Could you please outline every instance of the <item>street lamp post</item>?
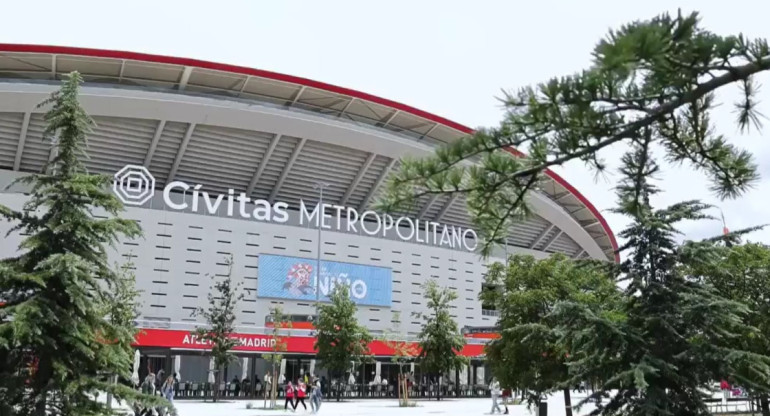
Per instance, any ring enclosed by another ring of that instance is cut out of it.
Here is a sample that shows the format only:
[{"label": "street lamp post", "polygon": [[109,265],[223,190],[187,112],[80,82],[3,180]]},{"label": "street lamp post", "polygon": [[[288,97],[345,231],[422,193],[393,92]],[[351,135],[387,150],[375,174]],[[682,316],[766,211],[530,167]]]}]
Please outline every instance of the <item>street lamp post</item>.
[{"label": "street lamp post", "polygon": [[322,232],[323,210],[323,190],[330,185],[321,181],[314,183],[314,189],[318,189],[319,193],[318,214],[318,225],[317,248],[316,280],[315,285],[316,303],[315,301],[316,311],[316,319],[317,319],[320,297],[320,289],[321,267]]}]

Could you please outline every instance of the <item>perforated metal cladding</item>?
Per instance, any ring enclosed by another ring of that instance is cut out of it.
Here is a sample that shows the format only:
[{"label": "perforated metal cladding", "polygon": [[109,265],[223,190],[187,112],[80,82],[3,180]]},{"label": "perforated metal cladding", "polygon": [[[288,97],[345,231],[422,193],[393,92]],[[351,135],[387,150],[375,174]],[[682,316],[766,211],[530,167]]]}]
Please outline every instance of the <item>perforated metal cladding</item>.
[{"label": "perforated metal cladding", "polygon": [[569,237],[566,233],[562,233],[551,245],[548,251],[551,252],[560,252],[570,254],[575,254],[579,251],[579,247],[577,243]]},{"label": "perforated metal cladding", "polygon": [[[122,241],[119,252],[133,251],[141,289],[147,293],[142,311],[143,315],[168,318],[174,321],[189,320],[191,312],[198,306],[205,306],[211,283],[209,276],[225,274],[224,258],[232,255],[235,262],[233,277],[242,283],[246,296],[238,309],[238,324],[256,323],[261,327],[273,299],[258,298],[256,292],[258,277],[259,255],[263,253],[314,258],[316,254],[316,230],[187,214],[131,209],[128,216],[141,220],[145,235],[143,239]],[[323,259],[393,268],[393,303],[391,308],[359,307],[358,319],[372,329],[383,330],[388,327],[393,309],[405,316],[425,310],[421,286],[428,278],[436,279],[444,286],[455,288],[461,296],[454,303],[453,311],[461,325],[470,325],[481,321],[480,304],[476,298],[485,268],[474,254],[360,236],[326,232],[323,236],[322,253]],[[280,299],[286,310],[301,314],[314,312],[312,305]],[[404,331],[419,332],[421,322],[415,324],[405,323]]]},{"label": "perforated metal cladding", "polygon": [[537,250],[543,250],[548,247],[549,252],[553,252],[553,244],[558,236],[562,234],[560,230],[556,227],[550,227],[545,235],[539,238],[533,248]]},{"label": "perforated metal cladding", "polygon": [[[206,306],[212,281],[210,276],[223,276],[227,270],[225,259],[231,256],[235,262],[232,275],[235,281],[241,283],[246,297],[239,305],[237,323],[244,326],[262,326],[273,302],[282,302],[285,310],[300,314],[313,313],[313,304],[258,297],[256,292],[259,276],[259,255],[271,254],[312,258],[316,257],[317,229],[193,214],[140,208],[128,208],[123,216],[139,221],[144,233],[142,238],[121,240],[115,250],[110,252],[110,263],[123,263],[130,259],[134,264],[138,287],[142,292],[142,316],[177,322],[197,322],[191,314],[197,307]],[[486,270],[485,263],[474,253],[352,234],[325,231],[322,236],[322,257],[327,260],[392,268],[392,308],[359,307],[358,320],[375,331],[389,328],[392,311],[398,311],[402,317],[404,332],[418,332],[422,322],[409,318],[413,312],[425,312],[422,285],[429,279],[435,279],[440,285],[451,288],[458,293],[458,298],[452,305],[452,313],[460,325],[480,325],[490,320],[482,314],[478,294]],[[21,239],[17,233],[0,242],[0,252],[5,256],[13,254]],[[0,203],[19,208],[27,198],[24,194],[0,193]],[[0,233],[4,233],[11,225],[3,222],[0,226]],[[515,253],[516,249],[511,247],[509,254]]]},{"label": "perforated metal cladding", "polygon": [[[550,224],[548,221],[537,215],[533,215],[525,220],[517,223],[512,228],[510,234],[511,240],[511,244],[521,247],[530,247],[535,240]],[[467,212],[467,205],[464,197],[458,197],[452,204],[442,219],[443,222],[462,226],[466,228],[475,228],[473,225]]]},{"label": "perforated metal cladding", "polygon": [[23,119],[23,113],[0,113],[0,168],[12,169],[14,164],[15,156],[19,141],[19,136],[21,131]]},{"label": "perforated metal cladding", "polygon": [[156,130],[158,122],[153,120],[107,117],[94,117],[96,125],[88,136],[88,157],[85,161],[87,167],[90,172],[112,175],[127,164],[143,164],[146,154]]},{"label": "perforated metal cladding", "polygon": [[193,183],[203,183],[207,190],[225,193],[231,188],[240,191],[245,191],[259,163],[263,159],[271,140],[274,134],[205,125],[196,125],[177,173],[177,179]]},{"label": "perforated metal cladding", "polygon": [[267,199],[275,187],[295,148],[301,139],[289,136],[281,136],[274,150],[272,155],[267,164],[262,175],[256,185],[253,195],[258,198]]},{"label": "perforated metal cladding", "polygon": [[25,142],[21,160],[20,169],[24,171],[35,172],[40,172],[49,159],[51,145],[50,140],[44,142],[42,136],[45,129],[45,123],[41,114],[32,114],[30,120],[27,132],[27,137]]},{"label": "perforated metal cladding", "polygon": [[167,182],[169,173],[177,155],[180,145],[188,127],[188,123],[168,122],[165,125],[151,160],[149,169],[156,179],[156,184],[164,184]]},{"label": "perforated metal cladding", "polygon": [[[365,209],[370,208],[385,188],[380,181],[384,170],[392,163],[390,158],[377,155],[355,184],[370,154],[366,152],[307,139],[292,166],[288,164],[301,139],[283,135],[278,141],[255,185],[252,197],[266,199],[278,188],[276,199],[296,208],[301,197],[307,204],[316,204],[318,193],[311,187],[318,179],[329,184],[325,191],[325,201],[338,204],[345,194],[350,191],[345,205],[358,208],[366,200]],[[231,188],[245,192],[262,162],[275,136],[270,133],[199,124],[193,129],[176,171],[176,178],[191,183],[202,183],[206,191],[219,193]],[[178,157],[189,123],[166,122],[154,150],[151,145],[160,121],[114,117],[96,117],[97,124],[89,138],[89,158],[85,162],[90,172],[112,174],[128,163],[142,165],[146,156],[151,153],[149,169],[155,177],[158,190],[167,183],[169,173]],[[443,212],[439,222],[466,228],[474,228],[469,219],[464,198],[457,198],[445,209],[451,198],[443,195],[433,200],[432,196],[424,196],[411,208],[397,214],[433,221]],[[41,114],[32,114],[22,154],[20,171],[39,172],[50,157],[50,144],[42,141],[44,125]],[[23,117],[23,113],[5,113],[0,119],[0,166],[13,164]],[[513,245],[528,248],[550,224],[540,217],[534,216],[512,227],[510,237]],[[574,241],[559,239],[550,246],[551,250],[572,254],[578,251]],[[285,179],[279,188],[278,181],[285,172]],[[398,170],[397,161],[388,174]]]},{"label": "perforated metal cladding", "polygon": [[390,158],[378,155],[372,162],[368,170],[366,171],[356,187],[352,192],[347,203],[351,206],[358,207],[375,184],[378,179],[391,160]]},{"label": "perforated metal cladding", "polygon": [[310,197],[313,182],[321,180],[329,185],[324,191],[324,200],[329,203],[339,203],[341,199],[363,165],[368,155],[367,153],[343,147],[308,140],[305,144],[295,163],[291,167],[289,174],[277,196],[277,200],[292,201],[298,201],[301,197],[311,202],[318,199]]},{"label": "perforated metal cladding", "polygon": [[523,243],[525,247],[530,247],[535,240],[545,229],[551,225],[548,221],[537,215],[533,215],[524,221],[514,224],[511,234],[516,245],[522,244]]},{"label": "perforated metal cladding", "polygon": [[427,207],[423,206],[425,210],[423,217],[427,220],[436,218],[443,208],[445,204],[447,204],[450,199],[452,199],[451,195],[446,194],[444,195],[440,195],[434,199],[433,197],[429,198],[429,206],[426,202]]}]

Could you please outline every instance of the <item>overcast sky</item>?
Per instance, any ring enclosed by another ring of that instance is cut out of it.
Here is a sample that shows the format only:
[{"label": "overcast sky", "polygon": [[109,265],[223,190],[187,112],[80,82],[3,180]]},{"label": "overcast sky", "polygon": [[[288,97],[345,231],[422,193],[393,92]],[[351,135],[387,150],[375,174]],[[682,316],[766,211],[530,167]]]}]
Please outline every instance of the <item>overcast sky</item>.
[{"label": "overcast sky", "polygon": [[[0,42],[45,44],[115,49],[186,57],[242,65],[305,77],[363,91],[407,104],[472,127],[497,125],[502,113],[496,100],[501,88],[512,89],[580,70],[589,64],[592,46],[611,28],[638,19],[648,18],[665,11],[701,11],[705,27],[721,35],[743,33],[749,36],[770,38],[767,16],[770,6],[761,1],[666,1],[658,0],[636,1],[452,1],[448,0],[328,1],[207,1],[133,0],[128,2],[90,1],[29,1],[4,3]],[[662,206],[685,199],[700,199],[721,206],[731,230],[770,222],[765,204],[770,190],[770,146],[763,132],[740,136],[731,107],[737,96],[733,87],[718,96],[723,103],[714,120],[719,131],[755,154],[763,180],[748,194],[737,200],[719,201],[710,194],[707,183],[688,167],[666,168],[659,185],[666,191],[655,203]],[[613,185],[618,176],[611,173],[599,179],[579,165],[571,165],[558,170],[602,211],[616,233],[622,229],[627,219],[605,212],[614,205]],[[720,222],[688,224],[682,228],[691,239],[721,233]],[[754,233],[750,239],[770,243],[770,229]],[[623,146],[602,153],[609,162],[617,161]],[[767,88],[761,94],[763,113],[770,115]],[[759,79],[767,84],[767,75]]]}]

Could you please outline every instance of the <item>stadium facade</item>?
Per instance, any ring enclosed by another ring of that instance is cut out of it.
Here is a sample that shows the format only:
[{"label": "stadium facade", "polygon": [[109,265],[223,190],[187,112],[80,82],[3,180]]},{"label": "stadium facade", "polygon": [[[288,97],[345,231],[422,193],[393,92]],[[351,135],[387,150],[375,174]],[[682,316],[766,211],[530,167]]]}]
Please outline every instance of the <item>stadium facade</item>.
[{"label": "stadium facade", "polygon": [[[132,262],[142,297],[137,344],[148,366],[180,371],[184,380],[205,381],[209,366],[204,343],[189,334],[200,323],[190,312],[206,304],[212,277],[227,273],[226,258],[233,257],[232,277],[243,286],[245,297],[238,307],[239,353],[244,359],[230,367],[228,378],[265,373],[259,353],[270,349],[266,326],[270,307],[279,305],[298,322],[289,333],[286,359],[281,370],[293,378],[301,371],[314,372],[312,324],[302,324],[302,316],[313,316],[317,285],[321,301],[336,280],[350,285],[360,321],[377,335],[393,328],[394,315],[400,315],[402,336],[412,339],[422,324],[411,314],[426,310],[421,285],[429,278],[458,292],[452,315],[463,328],[494,327],[495,312],[484,310],[478,298],[486,263],[510,253],[527,253],[540,257],[558,252],[573,257],[617,261],[615,237],[596,207],[562,178],[551,171],[542,190],[528,200],[537,215],[517,225],[508,237],[507,246],[485,261],[476,254],[477,239],[462,197],[425,197],[409,212],[387,216],[369,209],[402,156],[420,157],[471,132],[469,128],[418,109],[361,92],[296,77],[254,69],[195,60],[117,51],[0,43],[0,204],[19,209],[28,198],[23,187],[5,188],[16,177],[38,171],[53,157],[50,144],[42,141],[43,119],[37,104],[57,88],[63,75],[76,70],[83,74],[82,102],[98,124],[89,138],[89,171],[115,176],[114,192],[126,203],[125,216],[141,222],[144,238],[123,241],[111,252],[115,263]],[[378,374],[388,378],[383,362],[355,369],[361,383]],[[13,256],[23,235],[12,235],[0,241],[0,257]],[[482,353],[484,337],[470,337],[463,354],[478,358]],[[475,367],[459,376],[463,382],[483,377]],[[390,351],[377,341],[371,347],[375,356],[387,357]],[[321,280],[314,281],[320,253]],[[0,225],[4,236],[8,223]]]}]

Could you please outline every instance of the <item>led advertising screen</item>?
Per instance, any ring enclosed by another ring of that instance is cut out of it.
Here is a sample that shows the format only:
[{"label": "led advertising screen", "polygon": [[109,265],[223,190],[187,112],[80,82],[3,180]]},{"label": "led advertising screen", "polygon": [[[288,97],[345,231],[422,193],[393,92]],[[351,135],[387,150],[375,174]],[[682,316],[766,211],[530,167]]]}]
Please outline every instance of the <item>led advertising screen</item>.
[{"label": "led advertising screen", "polygon": [[316,272],[317,260],[304,258],[262,254],[259,258],[258,297],[289,299],[293,300],[316,301],[316,286],[320,289],[319,301],[328,302],[329,291],[338,283],[347,285],[352,299],[356,304],[365,305],[390,307],[392,299],[392,274],[390,268],[378,267],[347,263],[328,261],[321,261],[320,281],[316,282]]}]

